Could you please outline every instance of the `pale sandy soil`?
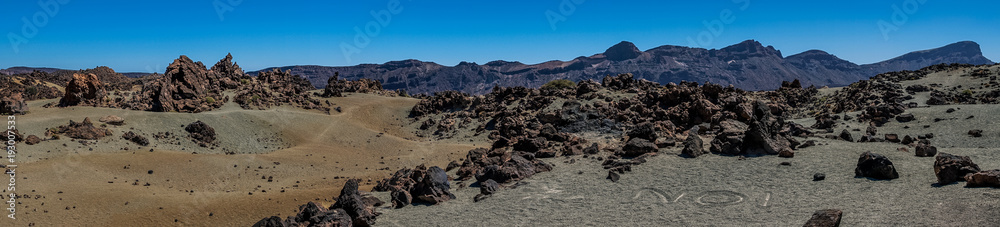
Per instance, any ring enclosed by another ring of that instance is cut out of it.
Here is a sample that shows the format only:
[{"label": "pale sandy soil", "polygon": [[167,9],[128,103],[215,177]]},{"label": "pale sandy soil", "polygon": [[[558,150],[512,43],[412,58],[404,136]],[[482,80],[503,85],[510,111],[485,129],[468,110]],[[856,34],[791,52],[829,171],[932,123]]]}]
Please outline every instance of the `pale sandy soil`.
[{"label": "pale sandy soil", "polygon": [[[834,208],[844,210],[843,226],[996,226],[1000,221],[1000,188],[965,188],[963,183],[935,187],[934,157],[915,157],[912,152],[896,151],[902,145],[890,143],[853,143],[815,138],[821,145],[800,150],[791,159],[769,156],[740,160],[736,157],[707,155],[694,159],[678,158],[679,148],[665,149],[645,164],[635,167],[633,172],[622,175],[622,180],[616,183],[604,179],[607,173],[596,160],[579,158],[575,164],[564,164],[567,158],[549,159],[557,165],[554,171],[536,175],[526,181],[527,185],[505,190],[482,202],[473,203],[472,199],[480,190],[474,186],[456,190],[457,199],[434,207],[411,206],[400,209],[385,209],[378,223],[390,226],[765,226],[802,226],[815,210]],[[957,105],[907,110],[919,120],[904,124],[893,122],[879,129],[881,133],[916,134],[935,133],[935,138],[931,140],[941,152],[969,156],[983,169],[1000,169],[1000,151],[997,141],[1000,136],[999,117],[992,113],[1000,112],[999,106]],[[901,177],[890,181],[878,181],[853,177],[859,155],[866,150],[886,155],[895,165]],[[985,129],[985,137],[973,138],[965,135],[969,128]],[[933,117],[962,116],[961,120],[932,122]],[[825,173],[824,181],[812,181],[813,173]],[[953,107],[961,107],[956,113],[945,114],[944,110]],[[813,119],[801,119],[796,121],[811,126]],[[791,166],[781,166],[780,162],[790,162]],[[836,134],[847,127],[843,125],[836,130]],[[858,128],[861,124],[851,124],[849,128]],[[963,119],[968,115],[976,115],[973,119]],[[852,132],[857,138],[862,132]],[[932,125],[927,130],[921,125]]]},{"label": "pale sandy soil", "polygon": [[[91,107],[45,108],[39,107],[54,100],[30,102],[31,113],[18,118],[18,126],[25,135],[42,135],[45,129],[90,117],[98,125],[97,119],[106,115],[117,115],[127,119],[124,126],[108,126],[115,136],[103,138],[93,145],[86,145],[63,138],[31,146],[22,144],[18,147],[17,192],[23,197],[18,200],[17,220],[8,226],[131,226],[249,226],[264,217],[293,215],[298,206],[309,201],[319,201],[329,206],[347,178],[363,178],[363,190],[374,186],[374,182],[401,168],[423,164],[445,166],[451,160],[458,160],[474,146],[459,141],[439,142],[416,137],[406,117],[409,110],[418,100],[409,98],[390,98],[361,94],[351,94],[347,97],[328,99],[342,108],[343,114],[333,111],[332,115],[288,107],[280,107],[264,111],[242,109],[231,103],[218,110],[197,114],[155,113]],[[200,119],[216,129],[220,145],[216,149],[201,148],[187,138],[182,126]],[[121,135],[131,129],[152,141],[148,148],[122,140]],[[151,136],[158,132],[174,132],[181,139],[158,141]],[[224,149],[238,153],[225,156]],[[263,178],[273,177],[272,183]]]}]

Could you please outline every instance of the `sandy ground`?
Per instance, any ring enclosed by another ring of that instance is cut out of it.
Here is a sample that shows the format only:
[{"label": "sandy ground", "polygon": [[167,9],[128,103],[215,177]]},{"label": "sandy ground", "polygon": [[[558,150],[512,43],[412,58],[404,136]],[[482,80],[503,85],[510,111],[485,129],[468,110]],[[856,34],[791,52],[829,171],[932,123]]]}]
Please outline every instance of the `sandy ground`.
[{"label": "sandy ground", "polygon": [[[65,138],[43,142],[37,145],[19,145],[16,191],[19,195],[16,222],[2,221],[4,226],[173,226],[249,226],[264,217],[293,215],[301,204],[314,200],[330,205],[347,178],[361,178],[364,190],[373,187],[376,180],[386,177],[397,169],[422,164],[445,166],[449,161],[462,158],[473,145],[457,142],[438,142],[416,137],[406,117],[409,110],[418,100],[409,98],[391,98],[351,93],[348,97],[328,99],[344,111],[330,114],[287,107],[279,107],[264,111],[244,110],[231,103],[218,110],[197,114],[155,113],[91,107],[45,108],[39,107],[55,99],[30,102],[31,113],[18,118],[18,126],[23,134],[41,136],[45,130],[89,117],[97,124],[100,117],[113,114],[127,119],[124,126],[108,126],[115,134],[88,145]],[[214,127],[218,135],[219,145],[216,149],[201,148],[187,138],[182,126],[200,120]],[[152,144],[145,148],[123,140],[120,135],[131,130],[147,137]],[[178,135],[179,139],[157,140],[151,136],[159,132],[170,132]],[[236,155],[226,155],[224,151],[234,151]]]},{"label": "sandy ground", "polygon": [[[1000,188],[964,188],[964,182],[937,187],[933,167],[934,157],[917,157],[911,152],[896,151],[903,145],[890,143],[859,143],[813,138],[822,145],[799,150],[792,159],[769,156],[739,160],[735,157],[707,155],[694,159],[678,158],[679,148],[666,149],[646,163],[635,168],[616,183],[604,179],[607,173],[597,160],[577,158],[576,164],[565,164],[566,157],[549,159],[557,165],[554,171],[536,175],[526,181],[527,185],[504,190],[484,201],[473,203],[472,199],[480,190],[474,186],[456,190],[457,199],[434,207],[411,206],[400,209],[384,209],[378,224],[390,226],[665,226],[802,226],[815,210],[834,208],[844,210],[843,226],[997,226],[1000,221]],[[983,169],[1000,169],[1000,150],[996,141],[1000,135],[997,116],[986,114],[1000,111],[998,106],[959,105],[909,109],[919,120],[904,124],[893,122],[880,129],[881,133],[916,134],[935,133],[932,143],[938,146],[940,152],[969,156]],[[866,150],[886,155],[894,164],[901,177],[888,182],[853,177],[859,155]],[[965,135],[969,128],[985,129],[985,137],[973,138]],[[932,118],[951,115],[962,116],[961,120],[933,122]],[[814,173],[825,173],[824,181],[811,181]],[[860,125],[839,125],[836,133]],[[960,111],[950,114],[943,113],[950,107],[961,107]],[[813,119],[798,119],[800,123],[811,125]],[[977,115],[971,119],[963,119],[966,114]],[[780,162],[791,162],[790,166],[782,166]],[[857,138],[862,132],[852,132]]]}]

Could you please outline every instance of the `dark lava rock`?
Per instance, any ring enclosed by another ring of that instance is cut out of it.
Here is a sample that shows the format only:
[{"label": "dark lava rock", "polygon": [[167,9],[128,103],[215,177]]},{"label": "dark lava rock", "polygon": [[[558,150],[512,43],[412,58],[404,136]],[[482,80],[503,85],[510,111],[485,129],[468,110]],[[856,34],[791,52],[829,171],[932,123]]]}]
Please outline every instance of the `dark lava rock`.
[{"label": "dark lava rock", "polygon": [[973,137],[982,137],[982,134],[983,130],[975,129],[968,131],[968,133],[967,134]]},{"label": "dark lava rock", "polygon": [[131,141],[139,145],[144,146],[148,146],[149,142],[147,138],[143,136],[137,134],[132,131],[126,132],[128,133],[123,134],[122,138],[126,140]]},{"label": "dark lava rock", "polygon": [[658,148],[656,145],[648,140],[640,138],[633,138],[623,146],[621,155],[625,157],[634,157],[648,153],[657,152]]},{"label": "dark lava rock", "polygon": [[205,146],[206,144],[210,144],[214,142],[216,138],[216,133],[214,129],[205,123],[199,120],[186,126],[184,130],[189,133],[190,137],[198,141],[200,145]]},{"label": "dark lava rock", "polygon": [[375,224],[376,218],[380,213],[376,212],[374,207],[368,206],[364,201],[358,190],[359,180],[357,179],[350,179],[345,184],[340,195],[337,199],[335,204],[330,207],[330,209],[343,209],[349,215],[354,226],[371,226]]},{"label": "dark lava rock", "polygon": [[450,171],[457,168],[461,166],[461,163],[460,163],[456,161],[451,161],[447,166],[445,169],[445,171]]},{"label": "dark lava rock", "polygon": [[816,144],[815,140],[808,140],[806,141],[797,147],[797,149],[801,149],[809,147],[816,146]]},{"label": "dark lava rock", "polygon": [[915,155],[919,157],[934,157],[937,153],[937,148],[933,146],[928,144],[922,143],[920,143],[916,146],[915,151]]},{"label": "dark lava rock", "polygon": [[28,145],[33,145],[37,144],[41,142],[41,139],[38,137],[34,135],[29,135],[25,138],[24,143]]},{"label": "dark lava rock", "polygon": [[794,157],[794,151],[793,151],[790,149],[782,149],[778,154],[779,157],[790,158]]},{"label": "dark lava rock", "polygon": [[103,83],[98,79],[97,75],[90,73],[92,74],[73,74],[72,80],[66,85],[64,97],[60,99],[59,106],[65,107],[70,106],[84,105],[93,106],[103,106],[106,102],[107,91],[106,91]]},{"label": "dark lava rock", "polygon": [[620,180],[620,176],[616,171],[610,170],[609,169],[608,176],[605,178],[610,180],[613,182],[617,182]]},{"label": "dark lava rock", "polygon": [[897,143],[901,142],[897,134],[885,134],[884,136],[886,141],[888,141],[892,142]]},{"label": "dark lava rock", "polygon": [[915,118],[912,114],[906,113],[907,114],[902,114],[895,117],[895,119],[899,122],[909,122],[915,120]]},{"label": "dark lava rock", "polygon": [[406,190],[402,189],[398,187],[393,187],[391,190],[391,202],[395,208],[401,208],[406,206],[412,203],[412,195]]},{"label": "dark lava rock", "polygon": [[940,153],[936,158],[934,165],[934,171],[938,180],[938,184],[942,185],[964,180],[966,176],[980,171],[979,166],[971,161],[971,159],[967,156],[958,156],[945,153]]},{"label": "dark lava rock", "polygon": [[840,133],[839,138],[845,140],[845,141],[854,142],[854,140],[852,134],[847,130],[845,129]]},{"label": "dark lava rock", "polygon": [[697,126],[688,131],[688,137],[684,143],[684,147],[682,151],[682,155],[687,156],[685,157],[695,158],[706,153],[703,148],[703,141],[701,137],[697,133],[698,128]]},{"label": "dark lava rock", "polygon": [[815,173],[813,177],[813,181],[820,181],[824,180],[826,176],[824,175],[826,174],[820,173]]},{"label": "dark lava rock", "polygon": [[910,144],[914,142],[915,141],[911,136],[907,135],[905,136],[904,136],[900,143],[905,144]]},{"label": "dark lava rock", "polygon": [[300,206],[299,211],[295,216],[289,216],[287,220],[282,221],[280,217],[274,216],[262,219],[252,226],[256,227],[281,227],[304,226],[336,226],[340,227],[353,226],[352,219],[344,209],[326,209],[313,202],[308,203]]},{"label": "dark lava rock", "polygon": [[70,121],[69,125],[58,126],[57,132],[71,138],[78,139],[96,140],[104,137],[112,135],[111,130],[104,128],[95,127],[89,118],[85,118],[82,122],[78,122]]},{"label": "dark lava rock", "polygon": [[824,114],[815,117],[816,123],[810,127],[817,129],[829,129],[833,128],[836,123],[836,121],[833,116],[833,115],[828,114]]},{"label": "dark lava rock", "polygon": [[411,195],[413,195],[414,200],[432,204],[436,204],[456,198],[450,191],[450,185],[447,174],[440,167],[434,166],[427,169],[426,176],[423,176],[422,180],[417,182],[411,191]]},{"label": "dark lava rock", "polygon": [[833,209],[827,209],[825,210],[820,210],[815,212],[811,218],[802,227],[835,227],[839,226],[842,218],[843,213],[841,210]]},{"label": "dark lava rock", "polygon": [[894,167],[892,162],[887,158],[881,155],[870,152],[866,152],[861,154],[855,171],[856,177],[868,177],[881,180],[889,180],[898,178],[899,176]]},{"label": "dark lava rock", "polygon": [[967,183],[966,186],[969,187],[993,187],[1000,188],[1000,169],[994,169],[980,172],[966,176],[965,179]]},{"label": "dark lava rock", "polygon": [[491,195],[495,193],[495,192],[499,190],[499,184],[495,181],[491,179],[488,180],[483,182],[480,182],[480,188],[481,194],[487,195]]},{"label": "dark lava rock", "polygon": [[952,113],[956,111],[954,108],[948,108],[946,111],[946,113]]}]

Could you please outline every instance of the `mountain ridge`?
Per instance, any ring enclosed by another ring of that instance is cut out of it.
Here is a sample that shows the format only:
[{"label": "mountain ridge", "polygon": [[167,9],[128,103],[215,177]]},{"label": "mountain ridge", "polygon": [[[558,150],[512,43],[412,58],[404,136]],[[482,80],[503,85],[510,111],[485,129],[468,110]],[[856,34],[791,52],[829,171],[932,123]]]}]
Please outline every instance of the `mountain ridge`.
[{"label": "mountain ridge", "polygon": [[[526,64],[516,61],[496,60],[481,64],[464,61],[452,66],[414,59],[390,61],[380,64],[362,64],[351,66],[296,65],[266,68],[246,73],[253,75],[274,69],[287,70],[308,80],[317,88],[324,87],[329,77],[339,72],[340,78],[355,80],[365,78],[381,81],[385,89],[404,89],[411,93],[431,93],[449,90],[478,94],[489,92],[495,86],[509,87],[514,86],[537,87],[553,79],[586,80],[599,80],[606,75],[633,73],[636,78],[648,80],[662,84],[681,81],[708,82],[726,85],[731,84],[744,90],[768,90],[777,88],[775,81],[799,79],[804,86],[843,86],[881,73],[906,70],[914,70],[941,63],[994,64],[984,56],[978,43],[971,41],[962,41],[936,48],[914,51],[880,62],[859,65],[822,50],[808,50],[785,57],[780,50],[752,39],[718,49],[709,49],[670,45],[663,45],[642,51],[629,41],[622,41],[608,48],[603,52],[566,61],[553,60],[535,64]],[[12,74],[29,72],[35,69],[28,67],[14,67],[0,70],[0,74]],[[122,73],[130,77],[140,77],[151,73]],[[36,68],[43,71],[59,70],[52,68]]]}]

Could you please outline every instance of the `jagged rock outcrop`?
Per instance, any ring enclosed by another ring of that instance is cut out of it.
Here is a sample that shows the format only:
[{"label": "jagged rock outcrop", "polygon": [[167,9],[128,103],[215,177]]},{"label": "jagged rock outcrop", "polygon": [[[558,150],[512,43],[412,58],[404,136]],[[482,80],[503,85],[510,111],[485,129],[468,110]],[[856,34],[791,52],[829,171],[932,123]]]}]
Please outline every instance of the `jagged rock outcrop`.
[{"label": "jagged rock outcrop", "polygon": [[95,127],[89,118],[85,118],[82,122],[76,122],[71,120],[69,124],[60,126],[56,129],[56,133],[64,135],[71,138],[78,139],[95,140],[100,139],[106,136],[111,136],[112,134],[111,130],[105,128],[99,127]]},{"label": "jagged rock outcrop", "polygon": [[195,62],[183,55],[168,66],[165,74],[158,79],[145,83],[141,92],[135,96],[124,106],[131,109],[162,112],[183,112],[194,113],[212,110],[221,106],[228,101],[228,97],[223,97],[221,93],[223,89],[220,82],[220,77],[217,72],[208,70],[201,62]]},{"label": "jagged rock outcrop", "polygon": [[329,208],[333,210],[341,209],[345,211],[352,219],[353,226],[372,226],[375,224],[376,218],[380,213],[376,211],[375,207],[365,202],[358,189],[359,180],[355,179],[350,179],[345,184],[335,204]]},{"label": "jagged rock outcrop", "polygon": [[66,85],[64,97],[59,102],[59,106],[65,107],[70,106],[84,105],[91,106],[103,106],[107,103],[106,98],[108,94],[103,83],[99,80],[95,74],[74,74],[72,80]]},{"label": "jagged rock outcrop", "polygon": [[233,57],[232,57],[231,53],[225,57],[214,65],[210,70],[218,73],[220,77],[219,80],[220,85],[226,89],[236,89],[242,85],[247,84],[251,78],[250,76],[245,74],[238,64],[232,61]]}]

